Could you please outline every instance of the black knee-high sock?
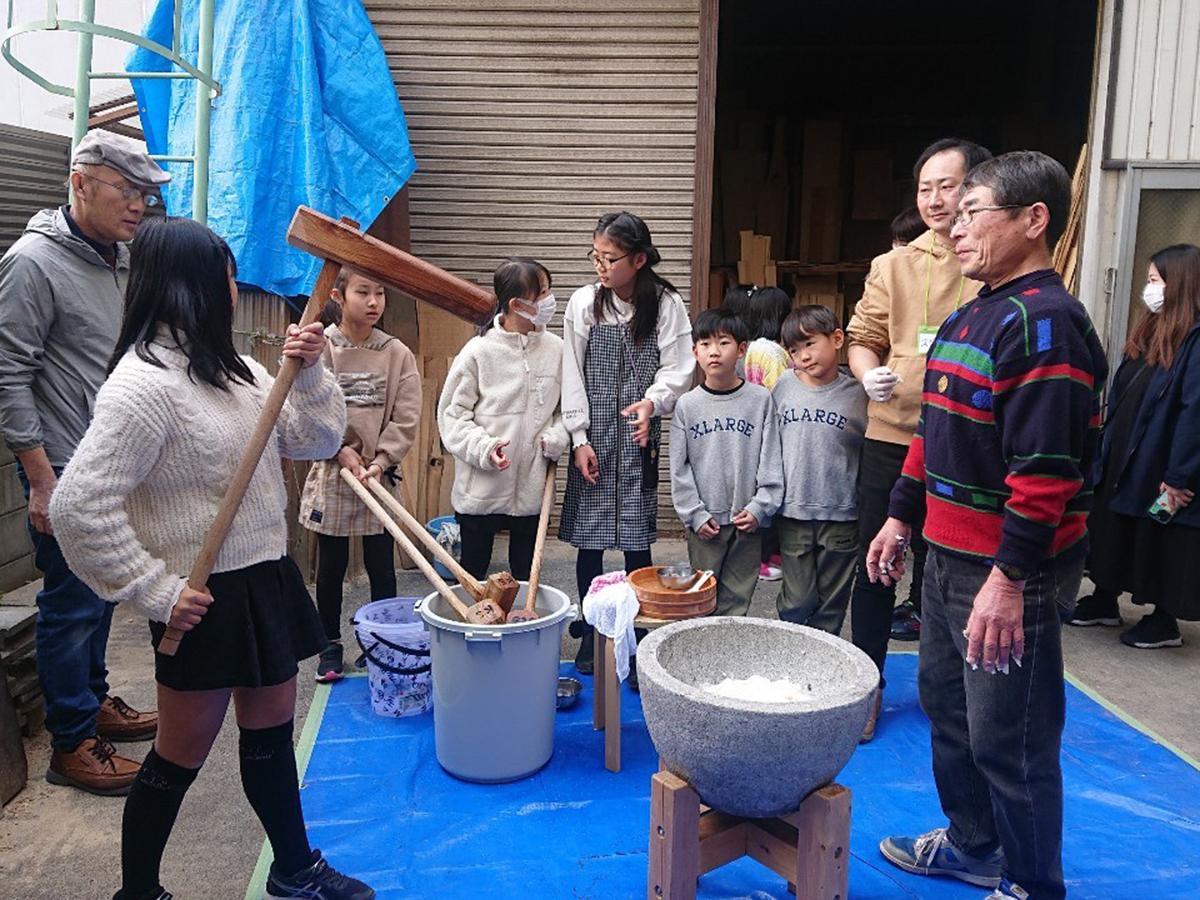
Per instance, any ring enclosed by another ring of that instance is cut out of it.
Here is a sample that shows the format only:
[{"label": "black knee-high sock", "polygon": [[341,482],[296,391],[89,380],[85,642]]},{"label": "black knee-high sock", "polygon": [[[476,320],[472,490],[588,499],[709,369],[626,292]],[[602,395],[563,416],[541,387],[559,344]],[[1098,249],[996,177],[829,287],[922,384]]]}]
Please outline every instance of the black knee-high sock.
[{"label": "black knee-high sock", "polygon": [[245,795],[260,820],[271,844],[278,870],[285,875],[294,874],[310,865],[312,853],[307,838],[299,794],[298,778],[292,742],[293,720],[279,725],[262,729],[240,728],[239,747],[241,779]]},{"label": "black knee-high sock", "polygon": [[161,858],[185,795],[200,769],[188,769],[164,759],[152,748],[147,755],[132,786],[124,807],[122,822],[121,858],[122,872],[122,900],[138,900],[145,895],[158,896]]}]

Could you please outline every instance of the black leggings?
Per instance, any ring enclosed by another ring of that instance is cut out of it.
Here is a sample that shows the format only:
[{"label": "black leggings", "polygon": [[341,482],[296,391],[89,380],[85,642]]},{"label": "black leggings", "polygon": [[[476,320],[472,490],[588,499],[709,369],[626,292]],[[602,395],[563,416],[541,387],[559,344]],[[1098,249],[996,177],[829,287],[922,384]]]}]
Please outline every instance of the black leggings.
[{"label": "black leggings", "polygon": [[[577,554],[576,571],[578,595],[581,602],[587,593],[593,579],[603,573],[604,569],[603,562],[604,550],[579,549]],[[650,548],[640,551],[624,551],[624,563],[626,572],[652,565]]]},{"label": "black leggings", "polygon": [[476,515],[456,513],[456,519],[460,526],[461,538],[460,563],[475,579],[482,580],[486,578],[491,563],[496,533],[508,530],[510,537],[508,554],[509,572],[518,580],[527,581],[530,577],[539,516],[512,516],[501,514]]},{"label": "black leggings", "polygon": [[[349,537],[318,534],[318,561],[316,581],[316,596],[318,609],[327,638],[332,641],[340,640],[344,582],[349,560]],[[396,596],[396,580],[392,537],[386,533],[362,536],[363,561],[369,578],[372,601]]]}]

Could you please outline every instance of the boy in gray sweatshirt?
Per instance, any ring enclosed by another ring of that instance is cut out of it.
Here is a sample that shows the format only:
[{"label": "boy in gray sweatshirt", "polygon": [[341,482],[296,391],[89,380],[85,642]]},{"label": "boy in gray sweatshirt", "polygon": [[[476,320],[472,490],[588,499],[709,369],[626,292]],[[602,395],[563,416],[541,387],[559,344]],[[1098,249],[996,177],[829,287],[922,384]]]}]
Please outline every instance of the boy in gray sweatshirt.
[{"label": "boy in gray sweatshirt", "polygon": [[867,397],[858,381],[838,369],[838,352],[846,339],[833,313],[823,306],[813,305],[796,308],[781,327],[781,339],[796,367],[781,377],[772,391],[778,417],[784,466],[784,494],[776,523],[781,544],[783,587],[776,606],[781,619],[839,634],[850,597],[858,545],[855,488],[866,424]]},{"label": "boy in gray sweatshirt", "polygon": [[705,310],[692,328],[693,352],[705,382],[679,398],[671,423],[670,450],[673,504],[686,529],[690,564],[698,570],[713,569],[717,582],[717,615],[746,615],[757,580],[761,557],[760,527],[771,521],[783,494],[782,465],[776,415],[770,392],[739,377],[735,366],[748,347],[746,327],[742,320],[722,310]]}]

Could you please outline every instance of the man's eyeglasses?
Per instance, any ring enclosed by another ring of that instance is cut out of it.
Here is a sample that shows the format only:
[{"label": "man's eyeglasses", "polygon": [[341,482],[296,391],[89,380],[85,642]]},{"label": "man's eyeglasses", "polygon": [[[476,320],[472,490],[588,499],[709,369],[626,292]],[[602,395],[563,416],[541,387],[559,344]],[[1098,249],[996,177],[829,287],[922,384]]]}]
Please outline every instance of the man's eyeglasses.
[{"label": "man's eyeglasses", "polygon": [[609,269],[618,262],[628,257],[628,253],[618,257],[610,258],[603,257],[594,250],[588,252],[587,257],[594,267],[599,270],[605,270]]},{"label": "man's eyeglasses", "polygon": [[952,222],[953,227],[965,227],[970,225],[973,221],[976,215],[983,212],[992,211],[1027,208],[1030,204],[1005,204],[1007,205],[977,206],[968,208],[964,207],[960,207]]},{"label": "man's eyeglasses", "polygon": [[118,185],[96,177],[88,173],[80,171],[79,173],[84,177],[111,187],[119,191],[123,199],[127,201],[132,201],[140,198],[148,208],[156,206],[160,203],[159,195],[144,191],[138,187]]}]

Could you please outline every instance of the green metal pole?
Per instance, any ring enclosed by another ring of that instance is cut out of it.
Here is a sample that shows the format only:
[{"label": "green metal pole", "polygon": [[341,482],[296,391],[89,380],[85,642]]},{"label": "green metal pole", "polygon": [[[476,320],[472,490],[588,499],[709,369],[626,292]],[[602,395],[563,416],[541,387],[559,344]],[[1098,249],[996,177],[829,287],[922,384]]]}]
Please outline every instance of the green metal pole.
[{"label": "green metal pole", "polygon": [[[193,218],[203,224],[207,221],[210,122],[212,98],[210,88],[198,80],[196,86],[195,159],[193,169]],[[197,69],[209,75],[212,71],[213,41],[213,30],[215,10],[215,0],[200,0]]]},{"label": "green metal pole", "polygon": [[[89,31],[83,31],[78,34],[76,79],[74,93],[74,112],[72,146],[72,155],[86,133],[90,116],[90,84],[89,73],[91,68],[93,45],[93,34]],[[94,22],[95,8],[95,0],[81,0],[79,14],[81,20],[90,24]],[[68,199],[73,204],[73,189]]]}]

